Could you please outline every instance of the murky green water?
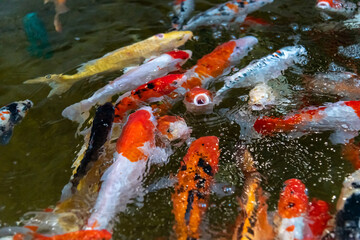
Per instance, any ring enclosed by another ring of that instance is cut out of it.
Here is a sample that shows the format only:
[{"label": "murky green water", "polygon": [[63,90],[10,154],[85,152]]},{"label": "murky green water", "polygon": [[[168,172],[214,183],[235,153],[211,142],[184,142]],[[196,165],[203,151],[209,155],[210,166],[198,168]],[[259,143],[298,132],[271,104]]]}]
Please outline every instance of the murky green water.
[{"label": "murky green water", "polygon": [[[5,105],[13,101],[31,99],[35,104],[21,124],[16,126],[10,144],[0,147],[0,226],[14,225],[27,212],[54,206],[60,198],[62,188],[68,181],[72,173],[71,165],[83,142],[83,138],[74,136],[78,125],[60,116],[65,107],[89,96],[108,81],[113,80],[120,73],[112,73],[96,81],[81,80],[63,95],[47,98],[50,88],[46,85],[23,85],[22,81],[51,73],[73,72],[81,63],[101,56],[115,49],[166,31],[170,28],[171,1],[78,0],[67,3],[70,11],[60,17],[63,25],[63,33],[56,33],[52,25],[54,12],[53,4],[43,5],[42,1],[1,0],[0,8],[0,106]],[[186,66],[191,66],[198,59],[225,41],[247,35],[253,35],[259,39],[259,43],[249,55],[240,62],[239,68],[245,66],[252,60],[266,55],[281,47],[298,43],[304,45],[310,54],[307,66],[286,71],[284,76],[271,81],[277,87],[282,98],[286,98],[288,102],[261,113],[279,115],[312,104],[321,104],[327,101],[338,101],[337,97],[311,94],[303,89],[302,78],[296,73],[300,70],[308,74],[327,70],[329,63],[334,62],[350,70],[359,69],[359,60],[348,59],[337,54],[337,46],[353,44],[360,40],[359,32],[342,28],[334,30],[336,24],[345,18],[332,19],[330,24],[324,22],[319,13],[314,7],[316,1],[276,0],[252,15],[272,23],[266,27],[238,28],[213,32],[210,28],[194,31],[199,40],[186,43],[185,49],[193,50],[193,57]],[[258,169],[267,181],[262,187],[271,194],[268,202],[270,209],[274,211],[282,184],[287,178],[299,177],[307,186],[310,197],[316,197],[331,202],[333,211],[345,176],[353,171],[352,165],[341,158],[341,145],[331,145],[328,139],[329,133],[307,135],[298,139],[290,139],[282,135],[253,140],[249,145],[258,163]],[[238,211],[236,198],[241,192],[243,179],[241,172],[236,167],[232,156],[234,145],[240,137],[240,128],[234,119],[238,110],[247,103],[237,97],[248,95],[249,89],[237,89],[229,93],[229,97],[209,116],[194,116],[185,112],[185,107],[179,102],[171,112],[181,115],[193,129],[192,137],[214,135],[220,138],[221,152],[220,169],[216,177],[216,185],[234,188],[234,193],[224,194],[214,191],[211,196],[207,213],[202,224],[203,238],[229,237]],[[149,194],[129,205],[128,210],[118,215],[117,225],[114,230],[114,239],[154,239],[174,237],[171,196],[173,189],[169,187]],[[27,50],[28,44],[22,25],[22,17],[35,10],[45,23],[53,53],[50,59],[39,59],[30,56]],[[187,147],[181,146],[175,153],[167,166],[155,170],[145,181],[145,187],[162,177],[177,174],[180,161],[185,154]],[[202,0],[196,2],[196,13],[212,6],[219,2]],[[216,83],[214,87],[219,88],[222,83]]]}]

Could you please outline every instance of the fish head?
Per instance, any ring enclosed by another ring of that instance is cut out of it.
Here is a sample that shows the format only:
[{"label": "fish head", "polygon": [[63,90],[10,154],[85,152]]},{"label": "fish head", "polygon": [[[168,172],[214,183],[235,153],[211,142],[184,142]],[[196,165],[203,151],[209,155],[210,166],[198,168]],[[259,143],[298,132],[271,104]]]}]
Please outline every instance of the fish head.
[{"label": "fish head", "polygon": [[308,201],[307,190],[304,184],[298,179],[289,179],[285,181],[283,190],[282,190],[278,204],[278,212],[281,218],[293,218],[301,216],[301,214],[306,213],[308,205]]},{"label": "fish head", "polygon": [[187,111],[194,113],[200,113],[198,114],[204,113],[208,113],[212,112],[214,106],[212,93],[209,90],[198,87],[194,87],[196,88],[193,88],[185,94],[184,103],[187,109]]},{"label": "fish head", "polygon": [[178,116],[172,116],[166,115],[157,119],[157,129],[159,130],[161,137],[162,137],[170,141],[175,141],[180,139],[185,140],[190,136],[191,130],[187,125],[184,119]]},{"label": "fish head", "polygon": [[173,32],[165,33],[161,33],[154,36],[155,39],[161,42],[160,44],[160,48],[167,49],[171,49],[179,47],[183,45],[190,39],[193,37],[193,33],[190,31],[171,31]]},{"label": "fish head", "polygon": [[334,8],[336,5],[336,3],[332,0],[318,0],[316,6],[317,8],[322,9]]},{"label": "fish head", "polygon": [[11,103],[6,106],[6,107],[10,113],[10,120],[13,124],[17,124],[18,123],[24,118],[28,111],[33,105],[32,101],[28,100],[24,100],[26,101],[20,101]]},{"label": "fish head", "polygon": [[233,52],[230,56],[230,62],[234,64],[234,63],[238,63],[240,60],[241,59],[249,53],[258,42],[258,39],[255,37],[251,36],[247,36],[236,40],[232,40],[235,42],[235,46],[233,50]]},{"label": "fish head", "polygon": [[345,179],[343,183],[343,187],[341,191],[341,193],[338,200],[337,205],[336,207],[338,211],[342,209],[343,209],[345,203],[347,199],[348,199],[354,194],[360,194],[360,170],[357,170]]},{"label": "fish head", "polygon": [[261,83],[254,87],[249,93],[249,105],[251,106],[252,110],[260,110],[264,109],[267,105],[273,104],[275,100],[273,89],[266,84],[265,83]]}]

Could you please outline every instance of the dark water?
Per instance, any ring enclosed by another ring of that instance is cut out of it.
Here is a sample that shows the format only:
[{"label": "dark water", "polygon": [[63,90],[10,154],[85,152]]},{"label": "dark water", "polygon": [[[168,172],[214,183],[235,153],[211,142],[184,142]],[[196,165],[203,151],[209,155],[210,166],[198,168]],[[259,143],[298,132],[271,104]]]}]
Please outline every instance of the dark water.
[{"label": "dark water", "polygon": [[[78,125],[60,116],[65,107],[89,96],[96,90],[121,73],[112,73],[96,81],[81,80],[64,94],[50,98],[46,97],[50,89],[47,85],[23,85],[22,81],[47,74],[72,72],[82,63],[101,56],[108,52],[170,29],[171,4],[168,0],[150,1],[80,0],[67,2],[70,12],[60,16],[63,26],[63,33],[56,33],[53,26],[54,7],[51,3],[44,5],[42,1],[1,0],[0,8],[0,106],[5,105],[13,101],[31,99],[35,104],[22,123],[16,126],[10,144],[0,147],[0,226],[14,225],[28,211],[38,211],[54,206],[59,200],[63,186],[68,182],[72,172],[71,165],[83,142],[83,138],[74,136]],[[280,115],[311,104],[318,105],[328,101],[338,101],[337,97],[325,95],[315,95],[304,90],[300,72],[308,74],[327,70],[329,64],[333,62],[349,70],[359,70],[359,60],[344,57],[336,53],[338,47],[352,45],[360,40],[358,30],[348,30],[341,26],[344,17],[338,17],[326,22],[314,7],[316,1],[274,0],[275,1],[251,15],[269,21],[270,26],[213,30],[205,28],[193,32],[199,40],[189,42],[182,48],[193,50],[193,57],[186,66],[190,66],[221,43],[247,35],[253,35],[259,39],[259,43],[249,55],[242,60],[238,67],[244,67],[252,60],[266,55],[279,48],[296,43],[304,45],[310,54],[307,66],[292,68],[284,72],[284,76],[271,81],[287,102],[265,112],[269,114]],[[274,210],[283,182],[289,178],[296,177],[302,180],[309,190],[309,198],[315,197],[328,201],[334,209],[344,177],[355,170],[341,157],[341,145],[332,145],[328,139],[330,132],[306,135],[298,139],[290,139],[284,134],[254,140],[248,145],[258,163],[257,167],[266,180],[262,187],[271,194],[268,202],[270,210]],[[234,145],[240,137],[241,128],[234,120],[237,110],[245,107],[246,102],[237,97],[248,95],[249,89],[237,89],[228,94],[233,97],[226,98],[213,114],[206,116],[195,116],[185,112],[185,107],[179,102],[171,112],[181,115],[193,129],[192,137],[211,135],[219,136],[221,151],[220,169],[215,178],[216,186],[220,186],[220,192],[214,190],[211,195],[208,210],[202,224],[203,238],[229,237],[238,211],[236,196],[240,195],[244,179],[240,170],[236,168],[233,157]],[[114,239],[154,239],[174,237],[171,195],[174,188],[168,187],[148,194],[129,205],[127,212],[119,214],[114,233]],[[46,59],[32,57],[27,50],[28,45],[21,19],[29,12],[36,12],[45,24],[53,56]],[[180,161],[187,151],[183,145],[175,152],[167,166],[158,169],[145,179],[145,187],[161,178],[177,173]],[[213,6],[219,1],[196,1],[196,13]],[[222,83],[217,83],[213,87],[220,88]],[[257,115],[266,113],[253,113]]]}]

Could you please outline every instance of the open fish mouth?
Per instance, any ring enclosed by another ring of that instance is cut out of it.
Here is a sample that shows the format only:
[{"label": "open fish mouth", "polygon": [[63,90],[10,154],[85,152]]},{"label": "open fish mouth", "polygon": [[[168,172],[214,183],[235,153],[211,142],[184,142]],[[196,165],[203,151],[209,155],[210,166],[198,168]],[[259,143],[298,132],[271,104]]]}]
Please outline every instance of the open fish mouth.
[{"label": "open fish mouth", "polygon": [[316,7],[322,9],[327,9],[331,8],[331,7],[329,3],[324,1],[325,2],[321,2],[317,3]]}]

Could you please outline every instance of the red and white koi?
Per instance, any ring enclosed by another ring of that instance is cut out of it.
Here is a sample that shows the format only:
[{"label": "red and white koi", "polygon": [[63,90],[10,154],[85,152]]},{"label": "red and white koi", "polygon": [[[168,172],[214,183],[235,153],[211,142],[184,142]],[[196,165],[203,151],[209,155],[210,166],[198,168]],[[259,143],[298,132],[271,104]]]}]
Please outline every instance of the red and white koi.
[{"label": "red and white koi", "polygon": [[30,100],[26,100],[24,101],[20,101],[11,103],[5,106],[0,108],[0,145],[3,145],[8,144],[12,136],[13,130],[15,125],[21,122],[22,119],[24,118],[28,111],[33,105],[33,104]]},{"label": "red and white koi", "polygon": [[156,122],[150,107],[144,107],[131,114],[123,128],[120,136],[117,141],[116,148],[116,152],[114,156],[114,162],[105,172],[102,177],[103,182],[101,186],[99,194],[91,215],[88,221],[86,229],[105,229],[112,230],[111,221],[116,214],[125,209],[131,198],[135,197],[141,184],[148,160],[156,150],[155,141]]},{"label": "red and white koi", "polygon": [[172,27],[178,30],[179,29],[181,29],[186,19],[188,19],[190,15],[193,11],[195,6],[194,0],[174,0],[173,5],[173,9],[175,13],[175,14],[172,19]]},{"label": "red and white koi", "polygon": [[251,13],[257,10],[263,6],[269,3],[273,3],[273,0],[232,0],[209,9],[208,10],[197,15],[193,17],[184,25],[182,29],[193,30],[199,27],[204,26],[218,26],[222,24],[237,23],[242,23],[245,19],[247,14]]},{"label": "red and white koi", "polygon": [[186,107],[187,111],[191,112],[195,114],[207,114],[212,112],[214,106],[212,93],[209,90],[198,87],[195,87],[186,93],[183,101]]},{"label": "red and white koi", "polygon": [[257,38],[250,36],[245,36],[247,37],[240,38],[236,40],[232,40],[222,44],[217,47],[210,53],[204,56],[196,62],[198,63],[186,72],[186,74],[188,77],[187,81],[181,86],[189,90],[195,87],[205,87],[210,81],[219,76],[225,74],[229,71],[231,67],[239,63],[241,59],[247,55],[253,48],[258,42]]},{"label": "red and white koi", "polygon": [[308,210],[308,202],[307,191],[305,185],[298,179],[290,179],[285,181],[283,190],[280,195],[280,198],[278,204],[278,214],[279,220],[277,232],[277,236],[279,240],[300,240],[304,239],[305,218]]},{"label": "red and white koi", "polygon": [[356,10],[357,9],[357,5],[354,3],[349,1],[337,0],[317,0],[316,8],[330,12],[333,12],[345,15],[349,15],[353,14]]},{"label": "red and white koi", "polygon": [[193,141],[181,163],[180,171],[177,176],[178,182],[175,187],[175,191],[172,196],[173,208],[173,213],[175,217],[176,224],[174,227],[178,239],[184,240],[189,239],[199,239],[200,236],[199,229],[202,217],[207,209],[207,201],[211,184],[214,176],[218,170],[218,164],[220,152],[219,149],[219,141],[217,137],[213,136],[206,136]]},{"label": "red and white koi", "polygon": [[281,75],[284,70],[293,65],[299,63],[304,63],[307,52],[305,48],[302,45],[292,46],[285,47],[269,55],[251,63],[249,65],[233,75],[226,78],[225,83],[223,87],[217,91],[215,98],[215,103],[221,100],[220,96],[229,90],[233,88],[254,86],[255,84],[264,82],[265,83],[269,80],[277,77]]},{"label": "red and white koi", "polygon": [[171,72],[180,70],[182,65],[192,56],[192,52],[188,50],[174,50],[161,55],[129,71],[112,81],[104,87],[98,90],[89,98],[83,100],[68,107],[63,110],[62,115],[70,120],[77,121],[81,123],[89,117],[89,110],[96,104],[102,104],[109,100],[114,95],[123,92],[130,91],[147,82],[157,78],[162,77]]},{"label": "red and white koi", "polygon": [[343,144],[349,142],[349,140],[357,136],[360,129],[360,101],[340,101],[335,103],[330,103],[320,107],[310,107],[299,111],[299,113],[289,115],[284,118],[263,117],[256,120],[254,124],[254,128],[257,132],[265,135],[280,132],[287,132],[306,133],[331,130],[335,132],[330,137],[331,143],[336,144],[340,143]]}]

